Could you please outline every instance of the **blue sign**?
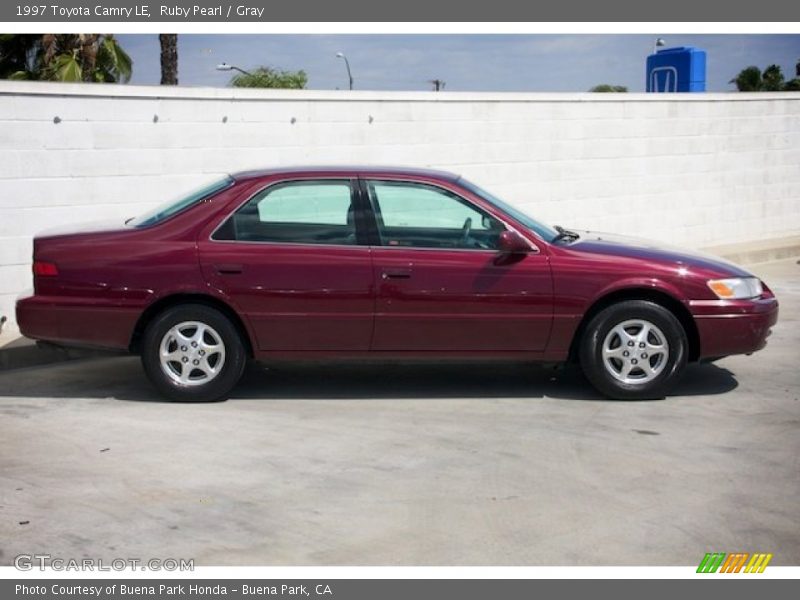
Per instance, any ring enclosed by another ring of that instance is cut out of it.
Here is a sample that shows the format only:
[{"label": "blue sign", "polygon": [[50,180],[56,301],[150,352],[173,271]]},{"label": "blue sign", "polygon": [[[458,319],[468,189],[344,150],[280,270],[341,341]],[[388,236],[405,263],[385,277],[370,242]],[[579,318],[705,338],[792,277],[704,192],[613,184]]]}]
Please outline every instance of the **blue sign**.
[{"label": "blue sign", "polygon": [[706,86],[706,51],[691,47],[676,47],[663,49],[647,57],[647,75],[646,88],[647,92],[705,92]]}]

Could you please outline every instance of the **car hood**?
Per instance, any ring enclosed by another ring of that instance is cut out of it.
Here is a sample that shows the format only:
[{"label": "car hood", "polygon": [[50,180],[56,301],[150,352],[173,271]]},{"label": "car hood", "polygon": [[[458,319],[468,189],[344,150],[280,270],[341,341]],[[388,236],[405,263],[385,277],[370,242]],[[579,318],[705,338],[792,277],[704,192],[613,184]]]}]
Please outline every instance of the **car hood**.
[{"label": "car hood", "polygon": [[718,272],[723,276],[738,277],[747,277],[753,275],[735,264],[721,258],[696,251],[688,250],[649,240],[635,237],[591,231],[578,231],[580,238],[567,246],[572,251],[599,255],[614,256],[662,262],[666,264],[673,264],[689,268],[706,269]]}]

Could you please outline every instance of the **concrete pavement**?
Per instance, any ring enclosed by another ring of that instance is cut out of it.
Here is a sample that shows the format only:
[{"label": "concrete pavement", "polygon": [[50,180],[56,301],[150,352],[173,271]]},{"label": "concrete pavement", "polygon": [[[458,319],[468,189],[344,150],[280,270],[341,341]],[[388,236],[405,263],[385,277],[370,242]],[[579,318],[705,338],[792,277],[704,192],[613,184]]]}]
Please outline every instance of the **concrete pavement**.
[{"label": "concrete pavement", "polygon": [[765,351],[692,367],[673,396],[658,402],[615,402],[599,398],[575,369],[554,370],[522,365],[426,366],[250,368],[231,401],[206,405],[162,403],[146,380],[136,358],[113,358],[2,372],[0,378],[0,564],[10,564],[18,553],[47,553],[65,558],[193,558],[201,565],[343,564],[348,565],[694,565],[709,551],[771,552],[774,565],[800,564],[800,371],[796,368],[800,338],[800,265],[793,259],[752,267],[778,293],[782,315]]}]

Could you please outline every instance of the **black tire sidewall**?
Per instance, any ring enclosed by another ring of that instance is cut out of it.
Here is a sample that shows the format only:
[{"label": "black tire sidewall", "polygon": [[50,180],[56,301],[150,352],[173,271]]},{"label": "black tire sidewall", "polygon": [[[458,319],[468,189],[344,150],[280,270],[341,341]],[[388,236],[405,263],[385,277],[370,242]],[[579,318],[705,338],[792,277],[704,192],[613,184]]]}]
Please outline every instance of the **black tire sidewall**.
[{"label": "black tire sidewall", "polygon": [[[214,308],[200,304],[185,304],[166,309],[152,320],[147,327],[143,338],[141,358],[144,369],[149,379],[161,394],[170,400],[188,402],[207,402],[224,399],[240,379],[246,363],[246,352],[237,328],[224,314]],[[211,326],[220,335],[225,346],[225,362],[221,373],[207,384],[196,386],[181,386],[170,379],[162,370],[159,357],[160,344],[165,334],[174,326],[184,321],[198,321]]]},{"label": "black tire sidewall", "polygon": [[[674,385],[683,373],[687,360],[688,341],[683,326],[673,313],[666,308],[654,302],[641,300],[630,300],[621,302],[605,308],[590,321],[582,338],[580,349],[580,361],[583,372],[595,388],[609,398],[624,400],[638,400],[663,398]],[[602,344],[609,331],[621,322],[633,319],[647,320],[657,326],[666,336],[669,346],[669,355],[666,367],[654,380],[645,384],[626,384],[615,379],[606,371],[602,357]]]}]

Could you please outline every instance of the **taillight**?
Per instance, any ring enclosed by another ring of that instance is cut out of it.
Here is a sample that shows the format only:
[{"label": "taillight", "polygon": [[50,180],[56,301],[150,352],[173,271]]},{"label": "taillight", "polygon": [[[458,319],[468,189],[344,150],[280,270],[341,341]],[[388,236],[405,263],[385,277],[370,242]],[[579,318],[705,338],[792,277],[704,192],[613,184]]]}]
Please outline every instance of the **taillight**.
[{"label": "taillight", "polygon": [[33,272],[35,276],[46,277],[52,277],[58,275],[58,270],[56,264],[51,262],[41,261],[34,261],[33,266]]}]

